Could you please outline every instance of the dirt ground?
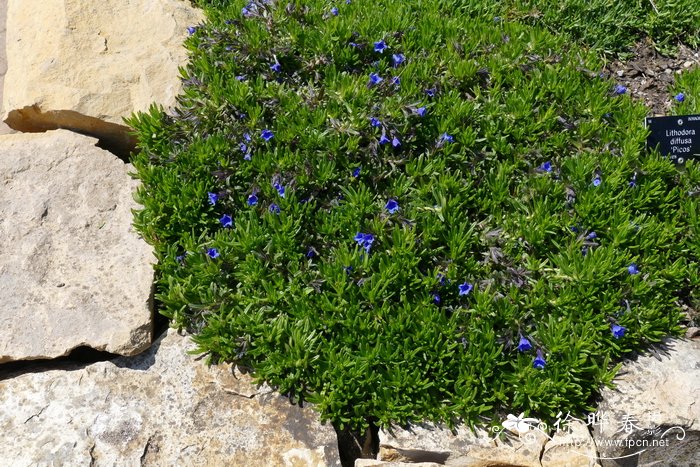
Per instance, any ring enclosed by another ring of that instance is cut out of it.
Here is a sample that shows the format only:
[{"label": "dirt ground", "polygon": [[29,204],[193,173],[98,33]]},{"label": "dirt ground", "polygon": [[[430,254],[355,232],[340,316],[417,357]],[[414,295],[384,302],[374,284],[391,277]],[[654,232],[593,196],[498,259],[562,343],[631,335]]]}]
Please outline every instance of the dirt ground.
[{"label": "dirt ground", "polygon": [[665,57],[659,54],[649,45],[642,43],[633,48],[633,57],[623,62],[617,61],[609,63],[604,72],[618,83],[626,87],[632,98],[642,100],[649,109],[649,116],[659,116],[670,115],[674,96],[670,93],[669,88],[675,81],[676,75],[700,66],[700,50],[693,50],[684,46],[680,47],[677,57]]}]

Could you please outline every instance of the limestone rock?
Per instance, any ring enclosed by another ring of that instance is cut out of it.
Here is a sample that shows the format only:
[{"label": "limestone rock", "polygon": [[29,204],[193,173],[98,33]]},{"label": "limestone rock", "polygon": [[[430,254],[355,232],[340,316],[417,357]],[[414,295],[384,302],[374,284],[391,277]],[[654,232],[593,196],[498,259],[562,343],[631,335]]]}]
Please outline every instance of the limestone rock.
[{"label": "limestone rock", "polygon": [[150,345],[152,337],[152,315],[153,251],[132,229],[132,210],[137,208],[132,193],[138,183],[128,175],[130,167],[110,153],[95,146],[95,139],[62,130],[41,134],[13,134],[0,137],[0,289],[2,296],[0,303],[0,363],[13,360],[51,358],[65,355],[81,345],[124,355],[138,354]]},{"label": "limestone rock", "polygon": [[237,372],[229,365],[207,366],[202,359],[186,354],[196,346],[188,339],[170,330],[146,352],[135,357],[122,357],[81,367],[75,365],[39,372],[28,372],[0,381],[0,457],[5,465],[94,465],[279,466],[340,466],[336,436],[331,424],[321,425],[315,412],[310,407],[300,408],[264,386],[259,388],[252,385],[248,376]]},{"label": "limestone rock", "polygon": [[517,466],[540,466],[540,456],[548,435],[533,429],[520,437],[497,438],[485,430],[478,430],[474,433],[465,427],[457,427],[455,433],[444,427],[431,424],[419,424],[407,430],[396,428],[390,433],[381,429],[379,433],[379,451],[378,460],[390,462],[431,462],[458,467]]},{"label": "limestone rock", "polygon": [[168,107],[173,104],[181,88],[178,68],[186,63],[187,53],[182,44],[187,35],[187,27],[196,25],[203,20],[203,13],[184,0],[68,0],[56,1],[34,0],[8,0],[7,21],[7,71],[3,96],[4,120],[12,128],[25,132],[44,131],[59,128],[65,128],[98,137],[107,145],[125,151],[134,145],[121,118],[145,110],[154,102]]},{"label": "limestone rock", "polygon": [[[6,29],[6,18],[7,2],[0,2],[0,115],[3,114],[2,105],[2,92],[4,85],[4,77],[7,70],[7,65],[5,41]],[[0,122],[0,135],[9,133],[12,131],[4,122]]]},{"label": "limestone rock", "polygon": [[668,350],[641,356],[637,360],[626,362],[615,381],[617,389],[604,388],[601,393],[602,401],[596,414],[599,420],[594,427],[594,437],[603,466],[700,465],[700,340],[668,340]]},{"label": "limestone rock", "polygon": [[440,467],[441,464],[430,462],[407,463],[403,462],[389,462],[372,459],[357,459],[355,462],[355,467]]},{"label": "limestone rock", "polygon": [[586,424],[581,421],[575,420],[567,424],[566,429],[556,431],[552,437],[545,445],[543,454],[541,460],[542,467],[596,467],[600,465],[597,462],[597,455],[595,443]]}]

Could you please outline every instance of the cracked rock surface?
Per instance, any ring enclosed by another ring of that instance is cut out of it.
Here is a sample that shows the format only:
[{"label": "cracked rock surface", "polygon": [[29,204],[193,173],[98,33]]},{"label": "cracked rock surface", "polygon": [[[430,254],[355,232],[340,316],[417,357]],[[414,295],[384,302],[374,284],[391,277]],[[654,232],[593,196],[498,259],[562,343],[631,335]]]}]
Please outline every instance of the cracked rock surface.
[{"label": "cracked rock surface", "polygon": [[300,408],[265,386],[252,386],[250,377],[227,365],[207,366],[202,359],[186,354],[196,346],[189,339],[170,330],[146,352],[135,357],[122,357],[85,366],[66,364],[56,369],[32,373],[0,375],[0,457],[5,465],[210,465],[339,466],[336,435],[331,424],[321,425],[315,412],[310,407]]}]

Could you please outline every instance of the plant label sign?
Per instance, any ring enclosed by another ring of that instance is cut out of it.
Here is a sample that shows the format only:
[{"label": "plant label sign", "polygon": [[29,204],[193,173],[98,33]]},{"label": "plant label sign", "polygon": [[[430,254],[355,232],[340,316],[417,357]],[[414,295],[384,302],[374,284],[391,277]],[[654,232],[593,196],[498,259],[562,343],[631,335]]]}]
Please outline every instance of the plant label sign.
[{"label": "plant label sign", "polygon": [[651,117],[646,118],[645,125],[647,129],[651,132],[647,139],[647,148],[652,149],[657,147],[661,154],[667,156],[675,163],[682,164],[690,158],[700,161],[700,115],[681,115],[683,116]]}]

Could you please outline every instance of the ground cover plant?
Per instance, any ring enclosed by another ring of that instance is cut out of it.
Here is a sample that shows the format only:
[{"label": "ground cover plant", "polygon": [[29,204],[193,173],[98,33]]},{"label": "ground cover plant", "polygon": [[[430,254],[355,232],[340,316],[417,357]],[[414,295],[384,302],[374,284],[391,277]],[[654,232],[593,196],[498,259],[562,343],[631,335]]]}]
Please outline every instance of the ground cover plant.
[{"label": "ground cover plant", "polygon": [[[310,0],[303,2],[207,2],[209,22],[190,28],[191,63],[183,72],[185,90],[171,115],[155,108],[130,119],[142,148],[133,160],[143,209],[135,213],[135,226],[158,252],[158,299],[174,326],[194,331],[201,352],[255,369],[255,375],[296,400],[314,402],[323,418],[352,429],[422,420],[475,423],[501,420],[507,412],[552,419],[561,413],[591,410],[598,386],[611,382],[621,356],[678,332],[681,304],[695,306],[698,277],[698,193],[700,170],[691,162],[681,170],[655,152],[645,152],[644,108],[627,98],[623,87],[600,76],[601,58],[543,27],[501,16],[453,14],[460,1],[407,2],[392,0],[329,2]],[[677,83],[687,87],[679,109],[696,105],[697,78]]]}]

